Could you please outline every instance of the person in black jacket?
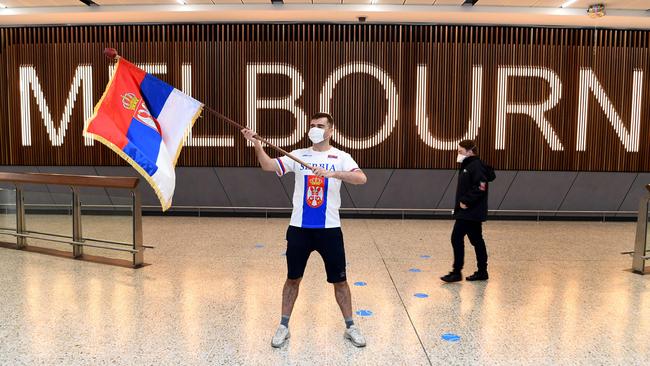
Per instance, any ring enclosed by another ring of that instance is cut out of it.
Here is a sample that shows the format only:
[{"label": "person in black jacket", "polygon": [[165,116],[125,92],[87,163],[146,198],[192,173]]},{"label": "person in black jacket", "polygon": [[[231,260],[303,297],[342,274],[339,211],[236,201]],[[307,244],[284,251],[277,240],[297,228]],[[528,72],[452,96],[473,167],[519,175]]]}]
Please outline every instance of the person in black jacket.
[{"label": "person in black jacket", "polygon": [[446,282],[457,282],[462,280],[462,270],[464,263],[464,237],[468,236],[470,242],[475,248],[478,270],[472,275],[465,279],[469,281],[488,280],[487,264],[488,256],[485,242],[482,235],[482,223],[487,220],[488,200],[488,182],[494,180],[494,170],[482,162],[478,156],[478,148],[473,140],[464,140],[459,143],[457,162],[461,164],[459,170],[454,212],[455,224],[451,236],[454,258],[453,270],[440,279]]}]

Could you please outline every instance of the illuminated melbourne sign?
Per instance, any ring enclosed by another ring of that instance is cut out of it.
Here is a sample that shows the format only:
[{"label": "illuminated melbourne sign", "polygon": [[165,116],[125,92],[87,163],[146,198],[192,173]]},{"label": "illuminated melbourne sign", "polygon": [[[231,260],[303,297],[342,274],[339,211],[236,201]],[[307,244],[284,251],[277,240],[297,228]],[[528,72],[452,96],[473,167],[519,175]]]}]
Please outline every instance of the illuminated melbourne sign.
[{"label": "illuminated melbourne sign", "polygon": [[[351,42],[339,40],[323,43],[279,42],[271,41],[192,43],[182,47],[173,43],[174,53],[154,57],[124,52],[127,57],[144,69],[254,130],[272,142],[286,149],[306,146],[309,115],[319,111],[333,113],[337,124],[333,142],[358,157],[362,165],[380,168],[453,168],[453,153],[462,139],[477,139],[483,156],[501,169],[650,171],[649,50],[636,47],[591,49],[564,45],[494,44],[434,42]],[[10,136],[11,154],[2,157],[3,164],[41,164],[96,165],[115,162],[90,140],[80,135],[84,121],[89,118],[114,67],[101,58],[59,65],[54,69],[46,65],[48,46],[24,58],[16,45],[8,80],[11,93],[2,123]],[[181,165],[254,166],[252,150],[238,133],[214,119],[200,118],[186,142],[187,148],[180,161]],[[61,151],[55,161],[33,151]],[[164,49],[164,42],[150,45],[150,50]],[[65,154],[72,151],[84,153],[83,157]]]}]

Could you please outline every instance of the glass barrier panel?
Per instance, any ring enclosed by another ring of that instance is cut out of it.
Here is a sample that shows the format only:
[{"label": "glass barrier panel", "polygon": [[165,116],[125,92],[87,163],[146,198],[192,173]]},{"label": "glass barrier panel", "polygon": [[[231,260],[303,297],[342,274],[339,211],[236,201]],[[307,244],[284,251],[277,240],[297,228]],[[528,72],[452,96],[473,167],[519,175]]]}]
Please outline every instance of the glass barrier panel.
[{"label": "glass barrier panel", "polygon": [[[45,234],[61,236],[63,240],[69,240],[72,235],[72,190],[65,187],[56,187],[64,189],[58,189],[51,191],[46,186],[26,185],[23,192],[25,211],[25,223],[26,231],[33,235]],[[71,251],[71,246],[67,244],[38,239],[28,238],[26,244],[65,251]]]},{"label": "glass barrier panel", "polygon": [[646,250],[650,249],[650,201],[649,199],[646,203],[647,214],[646,231],[646,239],[645,246]]},{"label": "glass barrier panel", "polygon": [[12,235],[3,234],[3,232],[15,232],[16,228],[16,205],[15,200],[16,194],[15,189],[11,188],[8,186],[0,186],[0,242],[14,244],[16,244],[16,237]]},{"label": "glass barrier panel", "polygon": [[[109,195],[106,189],[84,188],[80,193],[83,238],[89,243],[127,249],[132,248],[133,239],[131,195],[128,190],[111,190]],[[84,247],[84,254],[132,260],[131,254],[126,252],[118,252],[100,248]],[[129,245],[123,245],[89,241],[92,239],[115,242],[120,242]]]}]

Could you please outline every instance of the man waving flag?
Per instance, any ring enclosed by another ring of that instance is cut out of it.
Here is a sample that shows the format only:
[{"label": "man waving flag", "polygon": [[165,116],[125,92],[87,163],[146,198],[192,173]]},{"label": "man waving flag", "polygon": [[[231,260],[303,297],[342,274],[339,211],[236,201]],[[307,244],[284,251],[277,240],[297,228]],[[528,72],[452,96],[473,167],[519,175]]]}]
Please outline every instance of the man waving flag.
[{"label": "man waving flag", "polygon": [[[175,165],[185,140],[195,121],[203,109],[203,104],[137,67],[119,56],[115,70],[101,99],[95,108],[94,115],[85,123],[84,136],[90,136],[109,147],[132,165],[150,184],[159,198],[163,211],[167,210],[171,205],[175,184]],[[115,50],[108,49],[104,52],[111,58],[116,56]]]}]

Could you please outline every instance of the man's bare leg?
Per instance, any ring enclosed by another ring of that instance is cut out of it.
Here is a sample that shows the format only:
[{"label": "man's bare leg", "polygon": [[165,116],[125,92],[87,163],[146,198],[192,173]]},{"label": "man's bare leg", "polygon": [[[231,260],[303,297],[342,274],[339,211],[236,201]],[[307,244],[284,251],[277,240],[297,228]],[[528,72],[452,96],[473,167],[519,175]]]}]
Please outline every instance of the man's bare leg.
[{"label": "man's bare leg", "polygon": [[301,278],[297,279],[287,279],[284,284],[282,296],[282,316],[287,318],[291,315],[294,305],[299,293],[299,289]]},{"label": "man's bare leg", "polygon": [[366,345],[366,341],[359,329],[354,323],[352,317],[351,292],[347,280],[334,284],[335,296],[345,321],[346,327],[345,338],[350,340],[352,344],[358,347],[363,347]]},{"label": "man's bare leg", "polygon": [[281,347],[290,336],[288,328],[289,319],[299,292],[299,286],[302,279],[287,279],[284,284],[282,296],[282,311],[281,322],[271,342],[272,346],[276,348]]},{"label": "man's bare leg", "polygon": [[335,296],[340,309],[343,316],[346,321],[351,320],[352,318],[351,292],[347,281],[343,281],[334,284]]}]

